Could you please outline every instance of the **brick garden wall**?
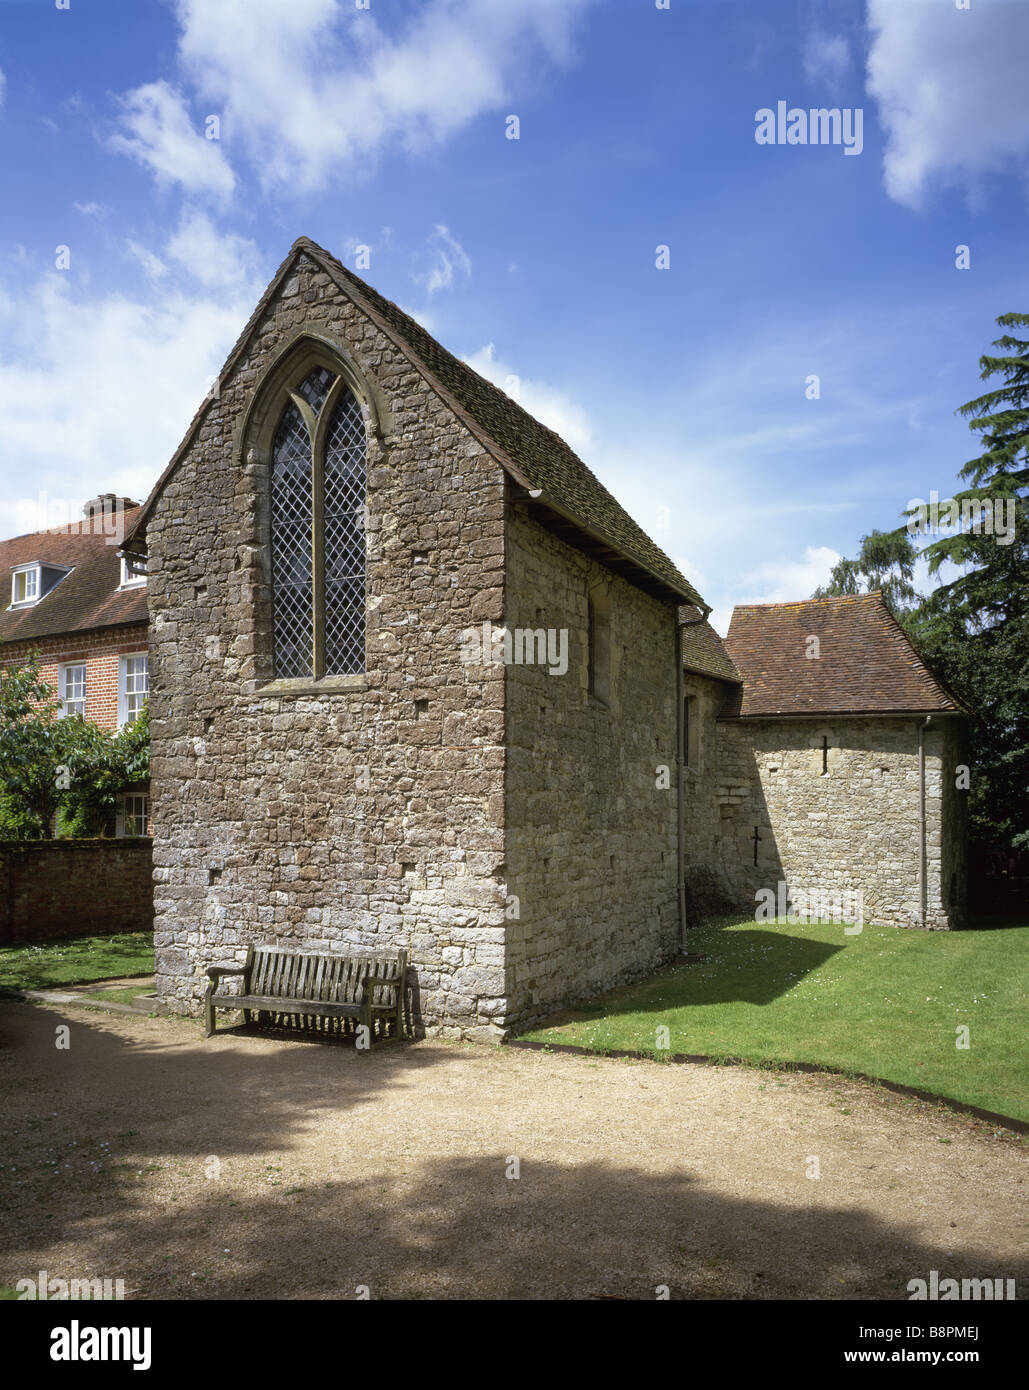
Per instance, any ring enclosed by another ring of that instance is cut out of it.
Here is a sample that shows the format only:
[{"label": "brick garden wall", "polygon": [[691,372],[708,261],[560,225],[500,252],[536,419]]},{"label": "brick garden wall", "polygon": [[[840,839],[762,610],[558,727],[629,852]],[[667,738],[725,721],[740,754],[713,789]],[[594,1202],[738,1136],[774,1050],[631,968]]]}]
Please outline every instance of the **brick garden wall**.
[{"label": "brick garden wall", "polygon": [[70,936],[150,930],[153,924],[152,843],[146,839],[118,840],[73,840],[0,842],[0,945],[23,944]]}]

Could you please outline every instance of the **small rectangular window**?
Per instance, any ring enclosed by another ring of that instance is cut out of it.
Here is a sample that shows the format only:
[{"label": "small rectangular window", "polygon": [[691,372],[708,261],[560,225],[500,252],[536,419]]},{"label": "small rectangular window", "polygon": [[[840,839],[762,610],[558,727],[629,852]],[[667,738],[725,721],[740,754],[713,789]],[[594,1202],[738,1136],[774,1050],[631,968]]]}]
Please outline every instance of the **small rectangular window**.
[{"label": "small rectangular window", "polygon": [[86,663],[76,663],[60,666],[59,687],[62,717],[77,715],[85,717],[86,711]]},{"label": "small rectangular window", "polygon": [[135,587],[145,584],[147,579],[146,559],[137,555],[125,554],[121,556],[121,571],[120,588]]},{"label": "small rectangular window", "polygon": [[148,834],[149,818],[149,795],[133,793],[123,795],[121,799],[117,830],[118,837],[143,837]]},{"label": "small rectangular window", "polygon": [[121,676],[119,695],[119,726],[133,723],[140,713],[149,691],[148,655],[144,654],[122,656],[120,660]]},{"label": "small rectangular window", "polygon": [[40,573],[39,566],[32,566],[13,571],[12,582],[12,604],[35,603],[39,597]]}]

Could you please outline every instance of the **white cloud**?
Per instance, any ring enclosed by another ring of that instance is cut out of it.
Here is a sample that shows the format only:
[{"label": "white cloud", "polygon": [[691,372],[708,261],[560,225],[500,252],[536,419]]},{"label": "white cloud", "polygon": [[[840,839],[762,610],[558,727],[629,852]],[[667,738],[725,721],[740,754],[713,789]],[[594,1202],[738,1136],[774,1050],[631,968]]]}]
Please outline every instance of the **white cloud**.
[{"label": "white cloud", "polygon": [[11,276],[0,290],[0,417],[5,421],[0,443],[0,536],[21,533],[49,523],[41,514],[41,495],[60,521],[85,500],[103,490],[144,498],[173,452],[253,307],[252,286],[228,296],[194,295],[172,289],[150,304],[117,293],[98,298],[79,295],[67,276],[50,271],[32,283]]},{"label": "white cloud", "polygon": [[168,242],[166,249],[168,255],[204,285],[230,287],[246,284],[253,286],[259,278],[260,258],[254,242],[237,234],[219,232],[206,214],[192,209],[184,214],[177,229]]},{"label": "white cloud", "polygon": [[804,72],[809,81],[833,87],[837,86],[850,67],[851,63],[849,44],[843,36],[826,34],[817,30],[809,36],[806,42],[803,57]]},{"label": "white cloud", "polygon": [[126,248],[130,256],[139,263],[148,279],[155,283],[164,277],[167,272],[167,266],[159,257],[132,239],[127,239]]},{"label": "white cloud", "polygon": [[868,0],[868,24],[873,37],[868,62],[868,92],[878,103],[880,121],[887,135],[883,179],[890,198],[913,208],[921,206],[932,183],[962,186],[973,200],[979,199],[982,176],[1015,165],[1024,169],[1029,161],[1029,105],[1025,98],[1025,55],[1029,48],[1029,6],[1004,0],[976,0],[967,11],[950,4],[898,3],[894,0]]},{"label": "white cloud", "polygon": [[746,573],[744,582],[751,596],[738,602],[787,602],[810,598],[815,589],[827,582],[833,568],[841,558],[840,554],[828,546],[807,546],[801,560],[785,558],[765,561]]},{"label": "white cloud", "polygon": [[417,278],[424,282],[429,297],[441,289],[452,287],[456,273],[467,279],[471,274],[471,262],[467,253],[445,225],[437,224],[429,239],[435,262],[426,276]]},{"label": "white cloud", "polygon": [[122,100],[121,124],[124,132],[110,137],[111,148],[134,158],[151,169],[159,182],[180,184],[192,194],[208,194],[222,201],[230,196],[235,184],[234,175],[217,141],[209,140],[195,129],[181,93],[166,82],[160,81],[143,85],[128,93]]},{"label": "white cloud", "polygon": [[474,354],[463,358],[468,365],[511,397],[530,414],[556,432],[578,453],[583,453],[592,444],[592,432],[589,418],[584,410],[563,393],[543,382],[521,377],[496,357],[494,344],[490,343]]},{"label": "white cloud", "polygon": [[81,203],[76,200],[73,204],[74,208],[82,215],[101,219],[106,217],[108,210],[105,206],[95,201],[90,201],[86,203]]},{"label": "white cloud", "polygon": [[[574,23],[591,0],[429,0],[411,10],[401,32],[387,35],[377,24],[373,10],[359,10],[347,0],[178,0],[180,68],[202,101],[221,116],[226,139],[250,158],[263,184],[305,192],[322,187],[335,170],[365,171],[389,147],[420,151],[440,143],[485,112],[498,110],[537,73],[541,58],[567,62]],[[138,137],[142,156],[158,168],[178,161],[154,156],[164,145],[159,129],[150,128]],[[163,89],[164,113],[181,133],[184,119]],[[149,117],[159,103],[151,101],[144,114]],[[181,156],[182,135],[173,142]],[[139,90],[153,93],[163,83]]]}]

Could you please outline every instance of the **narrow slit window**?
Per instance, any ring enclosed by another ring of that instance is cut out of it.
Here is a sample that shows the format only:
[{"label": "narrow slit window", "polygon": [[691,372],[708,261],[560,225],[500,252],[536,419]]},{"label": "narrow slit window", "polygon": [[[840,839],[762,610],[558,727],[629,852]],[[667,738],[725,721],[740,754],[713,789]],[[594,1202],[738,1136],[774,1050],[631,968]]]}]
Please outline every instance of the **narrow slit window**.
[{"label": "narrow slit window", "polygon": [[587,666],[589,695],[607,705],[610,697],[610,606],[607,594],[597,591],[588,596]]}]

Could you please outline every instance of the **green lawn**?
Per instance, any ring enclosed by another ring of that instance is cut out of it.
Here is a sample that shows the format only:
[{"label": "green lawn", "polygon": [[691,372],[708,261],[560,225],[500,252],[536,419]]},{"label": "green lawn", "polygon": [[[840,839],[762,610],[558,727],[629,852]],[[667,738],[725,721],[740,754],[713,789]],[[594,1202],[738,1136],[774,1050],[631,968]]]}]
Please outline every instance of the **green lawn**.
[{"label": "green lawn", "polygon": [[54,988],[126,976],[152,975],[154,970],[153,935],[149,931],[67,939],[36,945],[0,948],[0,987],[18,989]]},{"label": "green lawn", "polygon": [[125,1004],[132,1004],[136,998],[144,994],[152,993],[154,989],[154,979],[151,975],[145,981],[130,987],[120,987],[103,990],[90,990],[87,996],[91,999],[102,1000]]},{"label": "green lawn", "polygon": [[[757,923],[749,919],[713,922],[690,932],[689,949],[708,958],[697,965],[676,964],[638,983],[604,993],[586,1005],[557,1015],[523,1036],[537,1041],[576,1044],[598,1051],[635,1050],[663,1059],[676,1052],[740,1058],[756,1063],[814,1062],[913,1086],[1015,1118],[1029,1120],[1029,1046],[1025,1035],[1029,925],[949,933],[866,926],[859,935],[846,936],[842,926]],[[958,1025],[968,1025],[969,1049],[956,1047]],[[664,1025],[670,1032],[668,1051],[659,1047],[657,1030]]]}]

